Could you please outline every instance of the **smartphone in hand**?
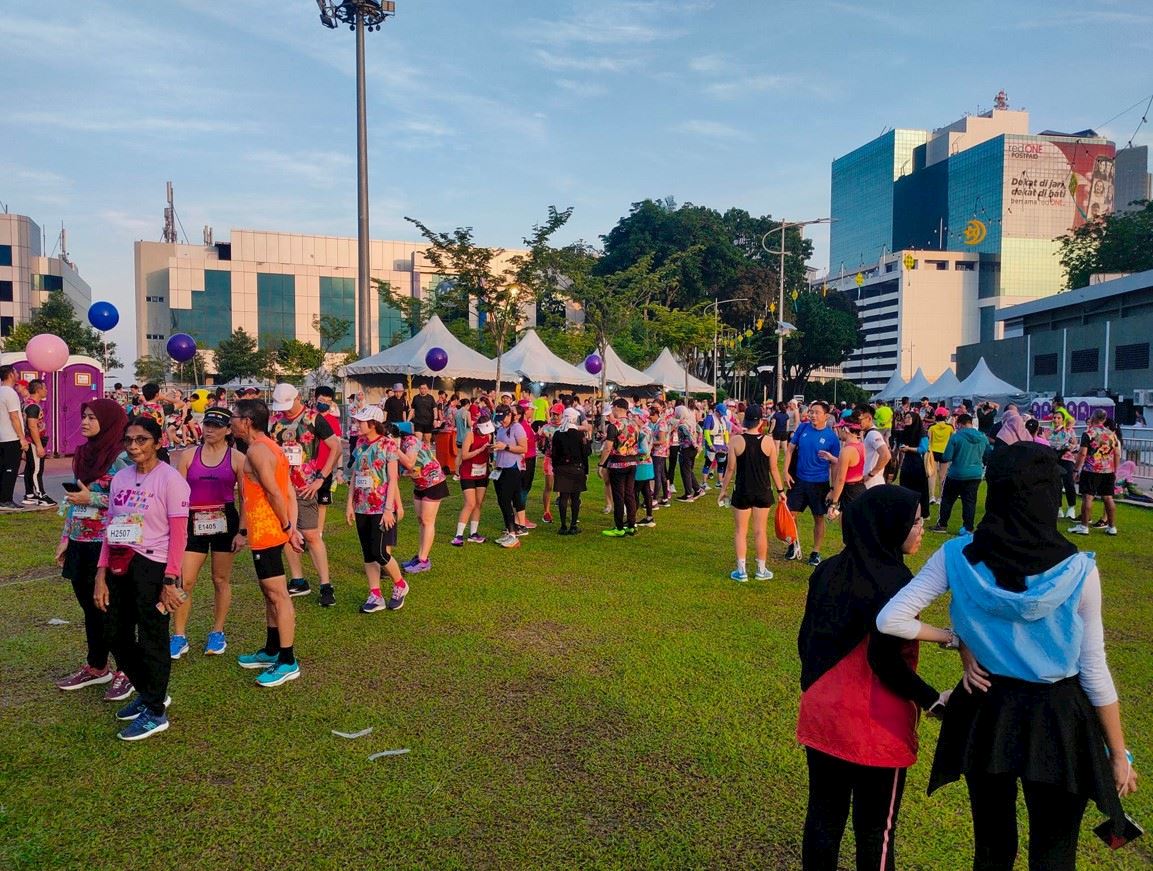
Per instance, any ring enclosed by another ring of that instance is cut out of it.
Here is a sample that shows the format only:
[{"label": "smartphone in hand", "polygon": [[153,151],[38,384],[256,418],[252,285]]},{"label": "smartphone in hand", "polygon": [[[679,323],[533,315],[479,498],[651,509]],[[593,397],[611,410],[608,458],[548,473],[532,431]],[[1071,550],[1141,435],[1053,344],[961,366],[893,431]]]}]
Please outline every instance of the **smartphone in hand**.
[{"label": "smartphone in hand", "polygon": [[81,489],[79,485],[70,482],[66,482],[62,484],[63,489],[68,493],[74,494],[80,492]]}]

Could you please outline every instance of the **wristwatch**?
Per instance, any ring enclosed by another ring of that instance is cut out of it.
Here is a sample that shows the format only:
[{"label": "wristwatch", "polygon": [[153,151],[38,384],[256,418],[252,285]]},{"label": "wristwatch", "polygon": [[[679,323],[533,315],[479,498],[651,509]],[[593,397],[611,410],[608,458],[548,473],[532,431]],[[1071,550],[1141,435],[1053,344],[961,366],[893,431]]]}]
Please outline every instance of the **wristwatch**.
[{"label": "wristwatch", "polygon": [[177,586],[178,579],[174,576],[166,575],[163,579],[163,586]]}]

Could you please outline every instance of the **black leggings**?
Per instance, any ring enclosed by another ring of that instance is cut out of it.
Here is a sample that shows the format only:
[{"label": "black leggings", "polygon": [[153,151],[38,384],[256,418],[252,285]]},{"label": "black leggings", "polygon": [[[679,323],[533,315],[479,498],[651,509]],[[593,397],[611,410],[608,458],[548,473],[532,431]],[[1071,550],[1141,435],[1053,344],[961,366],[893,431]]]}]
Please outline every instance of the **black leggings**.
[{"label": "black leggings", "polygon": [[809,781],[809,796],[803,836],[802,859],[804,871],[836,871],[841,844],[851,805],[856,846],[856,868],[860,871],[893,871],[895,864],[894,837],[907,769],[862,766],[839,759],[806,747]]},{"label": "black leggings", "polygon": [[65,556],[63,575],[70,580],[75,595],[84,615],[84,624],[87,647],[87,664],[94,669],[103,670],[109,665],[109,648],[106,638],[105,613],[96,607],[94,600],[94,583],[101,542],[87,542],[69,541]]},{"label": "black leggings", "polygon": [[520,492],[518,498],[517,507],[518,511],[522,511],[526,509],[528,497],[531,491],[534,482],[537,458],[535,456],[525,458],[525,468],[521,474]]},{"label": "black leggings", "polygon": [[578,523],[581,504],[581,493],[560,493],[558,496],[558,504],[561,524],[562,528],[566,526],[570,525],[567,520],[568,515],[571,510],[571,525],[575,527]]},{"label": "black leggings", "polygon": [[166,565],[135,555],[126,575],[118,576],[107,573],[109,602],[105,627],[109,646],[120,668],[138,692],[141,700],[153,714],[163,714],[172,662],[169,652],[169,614],[157,610]]},{"label": "black leggings", "polygon": [[636,510],[637,506],[635,476],[635,465],[619,469],[608,469],[609,482],[612,494],[614,521],[616,529],[635,528]]},{"label": "black leggings", "polygon": [[912,490],[918,494],[920,500],[922,517],[928,520],[930,512],[930,497],[928,485],[928,480],[924,467],[924,459],[919,453],[909,454],[903,454],[900,472],[900,486]]},{"label": "black leggings", "polygon": [[1075,462],[1071,460],[1061,460],[1060,464],[1063,476],[1063,487],[1066,500],[1069,507],[1077,507],[1077,490],[1074,479],[1074,474]]},{"label": "black leggings", "polygon": [[516,514],[519,509],[519,502],[521,494],[521,470],[516,467],[502,469],[499,477],[495,483],[495,488],[499,506],[502,514],[505,531],[514,532],[516,528]]},{"label": "black leggings", "polygon": [[700,489],[693,466],[696,458],[697,448],[681,447],[679,454],[679,466],[681,474],[684,496],[692,496]]},{"label": "black leggings", "polygon": [[646,517],[651,517],[653,513],[653,479],[643,481],[635,481],[635,493],[634,497],[638,506],[643,503],[645,509]]},{"label": "black leggings", "polygon": [[[1088,800],[1057,787],[1023,780],[1022,785],[1029,823],[1029,845],[1028,868],[1032,871],[1073,871],[1076,867],[1076,852],[1081,820]],[[1017,817],[1017,778],[1013,775],[967,776],[975,838],[974,871],[1012,871],[1018,850]]]},{"label": "black leggings", "polygon": [[670,445],[667,465],[668,483],[670,487],[675,487],[675,481],[680,451],[680,445]]},{"label": "black leggings", "polygon": [[655,498],[663,501],[669,499],[667,462],[668,458],[661,456],[654,456],[652,459],[653,463],[654,475],[652,487]]}]

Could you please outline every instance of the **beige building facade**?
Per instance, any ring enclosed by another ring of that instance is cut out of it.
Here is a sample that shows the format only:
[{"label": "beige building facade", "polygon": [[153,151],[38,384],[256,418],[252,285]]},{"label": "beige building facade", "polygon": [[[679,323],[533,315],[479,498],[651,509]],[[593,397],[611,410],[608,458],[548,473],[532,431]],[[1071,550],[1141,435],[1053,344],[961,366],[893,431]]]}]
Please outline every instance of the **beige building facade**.
[{"label": "beige building facade", "polygon": [[87,310],[91,303],[91,290],[65,252],[60,250],[59,256],[46,256],[44,235],[40,226],[28,216],[4,213],[0,217],[0,338],[8,335],[15,325],[30,320],[33,310],[41,306],[49,293],[59,290],[70,300],[80,320],[85,320]]}]

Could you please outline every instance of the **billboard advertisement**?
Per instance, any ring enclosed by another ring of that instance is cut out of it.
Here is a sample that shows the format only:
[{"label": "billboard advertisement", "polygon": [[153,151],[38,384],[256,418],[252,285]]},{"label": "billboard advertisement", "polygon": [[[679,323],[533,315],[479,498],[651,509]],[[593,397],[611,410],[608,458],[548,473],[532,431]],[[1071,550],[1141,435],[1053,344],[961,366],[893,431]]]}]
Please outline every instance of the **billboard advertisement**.
[{"label": "billboard advertisement", "polygon": [[1115,147],[1112,143],[1044,140],[1033,137],[1005,136],[1002,236],[1053,239],[1113,210]]}]

